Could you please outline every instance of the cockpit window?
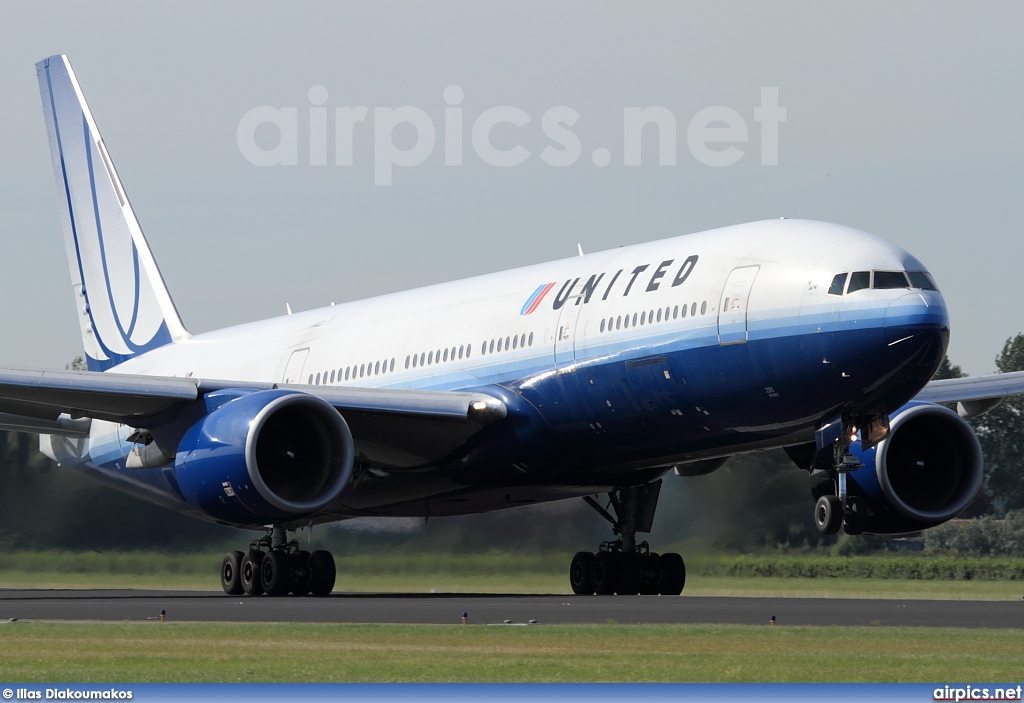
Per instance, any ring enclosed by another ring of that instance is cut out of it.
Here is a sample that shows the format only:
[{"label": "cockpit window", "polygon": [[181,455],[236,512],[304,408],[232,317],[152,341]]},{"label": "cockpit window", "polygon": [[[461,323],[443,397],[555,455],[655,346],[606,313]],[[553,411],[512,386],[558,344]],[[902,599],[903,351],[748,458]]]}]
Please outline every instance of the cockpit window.
[{"label": "cockpit window", "polygon": [[870,288],[870,271],[856,271],[851,274],[849,285],[847,292],[850,293],[860,290]]},{"label": "cockpit window", "polygon": [[927,290],[938,290],[931,277],[927,272],[921,271],[910,271],[908,274],[912,287]]},{"label": "cockpit window", "polygon": [[846,273],[835,274],[827,294],[841,296],[844,290],[846,281],[848,274]]},{"label": "cockpit window", "polygon": [[874,274],[873,288],[878,289],[889,289],[910,288],[906,275],[901,271],[875,271]]}]

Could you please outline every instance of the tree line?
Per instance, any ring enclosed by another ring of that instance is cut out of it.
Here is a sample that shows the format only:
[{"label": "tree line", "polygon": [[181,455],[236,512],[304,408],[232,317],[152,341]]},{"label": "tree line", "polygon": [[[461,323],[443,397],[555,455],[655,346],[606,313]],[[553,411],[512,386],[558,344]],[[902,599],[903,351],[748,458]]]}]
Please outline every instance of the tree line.
[{"label": "tree line", "polygon": [[[181,515],[128,496],[53,462],[40,453],[35,435],[0,431],[0,547],[8,549],[68,549],[200,551],[242,546],[260,533],[223,527]],[[853,551],[868,549],[882,542],[872,537],[821,537],[812,522],[812,505],[806,473],[796,467],[780,449],[738,456],[710,475],[688,478],[666,475],[650,541],[655,551],[669,544],[689,543],[689,549],[744,551],[783,547],[834,547],[837,539]],[[599,541],[612,538],[608,524],[579,499],[456,518],[433,518],[428,521],[377,519],[315,529],[317,543],[326,544],[339,554],[379,550],[488,551],[571,551],[594,548]],[[985,458],[984,486],[962,517],[1000,517],[1024,506],[1024,396],[1013,396],[986,414],[971,420],[981,442]],[[1024,371],[1024,333],[1007,340],[995,363],[1000,372]],[[963,377],[960,368],[945,358],[934,378]]]}]

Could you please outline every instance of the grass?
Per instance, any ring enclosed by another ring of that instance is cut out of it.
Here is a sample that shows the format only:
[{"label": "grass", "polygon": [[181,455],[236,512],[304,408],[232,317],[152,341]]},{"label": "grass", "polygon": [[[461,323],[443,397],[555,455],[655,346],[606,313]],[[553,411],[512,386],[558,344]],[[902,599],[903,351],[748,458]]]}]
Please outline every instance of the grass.
[{"label": "grass", "polygon": [[758,682],[842,682],[1009,681],[1019,679],[1024,631],[922,628],[669,625],[574,625],[519,627],[392,625],[292,625],[149,623],[116,624],[30,623],[0,624],[5,653],[0,662],[0,680],[34,682],[252,682],[275,681],[314,682],[572,682],[576,681],[659,682],[703,681]]}]

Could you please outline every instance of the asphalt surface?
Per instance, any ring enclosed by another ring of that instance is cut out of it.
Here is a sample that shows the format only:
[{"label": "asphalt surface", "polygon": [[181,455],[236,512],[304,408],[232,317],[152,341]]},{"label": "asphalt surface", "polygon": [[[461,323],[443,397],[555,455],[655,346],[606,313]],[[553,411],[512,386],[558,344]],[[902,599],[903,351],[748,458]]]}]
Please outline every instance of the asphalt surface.
[{"label": "asphalt surface", "polygon": [[162,609],[169,621],[234,622],[420,623],[459,624],[464,611],[470,624],[536,623],[699,623],[768,624],[773,615],[778,625],[861,625],[996,628],[1024,628],[1024,601],[961,601],[715,597],[615,597],[547,595],[435,594],[333,594],[328,597],[231,597],[220,592],[56,589],[52,590],[0,589],[0,620],[125,621],[157,620]]}]

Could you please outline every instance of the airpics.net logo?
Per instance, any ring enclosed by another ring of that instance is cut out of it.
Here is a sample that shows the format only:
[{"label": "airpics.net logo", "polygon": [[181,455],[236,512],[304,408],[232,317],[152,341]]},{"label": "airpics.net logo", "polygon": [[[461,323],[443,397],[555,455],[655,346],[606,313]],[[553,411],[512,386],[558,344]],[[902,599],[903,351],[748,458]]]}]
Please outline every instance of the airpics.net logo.
[{"label": "airpics.net logo", "polygon": [[[376,107],[372,111],[366,106],[327,108],[328,90],[316,84],[308,90],[309,106],[300,111],[298,107],[258,106],[245,113],[237,126],[237,145],[244,159],[259,167],[310,165],[354,166],[356,137],[366,138],[372,130],[374,184],[391,186],[396,168],[412,168],[425,163],[441,143],[446,167],[460,167],[473,158],[486,165],[501,168],[517,167],[535,157],[548,166],[559,168],[575,165],[584,155],[584,145],[573,129],[582,116],[574,109],[564,105],[548,108],[540,117],[539,128],[548,142],[536,155],[520,143],[495,145],[493,135],[499,126],[503,134],[537,128],[534,117],[520,108],[506,105],[489,108],[474,116],[463,114],[464,90],[456,84],[443,90],[444,114],[440,131],[428,112],[416,106]],[[741,147],[750,141],[750,129],[743,113],[726,106],[710,106],[696,112],[685,126],[685,141],[691,155],[698,163],[711,167],[725,167],[739,162],[747,152]],[[668,167],[677,165],[679,122],[673,112],[664,106],[626,107],[622,114],[621,166],[642,166],[644,139],[657,139],[657,164]],[[764,87],[751,115],[759,133],[761,166],[773,166],[779,164],[779,127],[786,119],[786,108],[779,106],[778,87]],[[591,150],[590,159],[595,167],[607,167],[615,160],[612,150],[602,145]],[[308,144],[299,145],[300,121],[308,121]],[[334,149],[329,160],[328,135],[333,135]],[[271,147],[256,134],[271,134]],[[413,140],[396,139],[396,135],[414,133]],[[467,129],[472,156],[465,148]]]}]

